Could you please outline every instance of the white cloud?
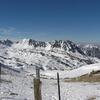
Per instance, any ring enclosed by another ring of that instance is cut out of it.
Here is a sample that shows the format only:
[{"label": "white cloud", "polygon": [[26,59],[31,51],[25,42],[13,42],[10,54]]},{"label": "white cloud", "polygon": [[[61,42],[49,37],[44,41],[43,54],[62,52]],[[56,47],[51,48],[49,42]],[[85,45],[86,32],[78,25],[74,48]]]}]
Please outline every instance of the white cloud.
[{"label": "white cloud", "polygon": [[9,27],[5,28],[1,27],[0,30],[0,39],[7,39],[5,38],[10,39],[11,37],[11,39],[15,38],[13,39],[17,38],[15,39],[24,38],[29,38],[33,36],[31,36],[32,32],[23,32],[17,31],[17,29],[13,27]]},{"label": "white cloud", "polygon": [[0,28],[0,35],[11,35],[16,29],[13,27],[9,27],[5,28]]}]

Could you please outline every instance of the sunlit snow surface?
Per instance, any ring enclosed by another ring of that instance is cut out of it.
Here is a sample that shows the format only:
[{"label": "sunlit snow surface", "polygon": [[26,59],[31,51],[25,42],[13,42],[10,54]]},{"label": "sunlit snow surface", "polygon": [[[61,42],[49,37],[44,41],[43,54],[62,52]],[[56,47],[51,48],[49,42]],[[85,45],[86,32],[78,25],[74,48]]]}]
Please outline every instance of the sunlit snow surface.
[{"label": "sunlit snow surface", "polygon": [[[12,76],[6,75],[1,77],[4,79],[10,80],[13,82],[11,83],[1,83],[0,92],[0,100],[34,100],[34,96],[33,83],[33,78],[30,76],[23,75],[21,76]],[[100,83],[66,83],[61,80],[60,82],[61,86],[61,99],[64,100],[88,100],[90,98],[94,97],[97,99],[95,100],[100,100]],[[56,80],[48,79],[41,79],[42,83],[42,96],[43,100],[58,100],[57,83],[57,81]],[[15,93],[17,95],[11,95],[11,93]]]},{"label": "sunlit snow surface", "polygon": [[[34,77],[30,74],[35,74],[34,72],[32,73],[28,73],[28,74],[25,72],[16,73],[16,75],[13,71],[9,73],[4,75],[1,75],[1,79],[6,80],[6,81],[1,83],[0,92],[0,100],[34,100],[34,92],[33,81]],[[94,100],[100,100],[100,83],[76,83],[78,82],[74,83],[70,82],[71,83],[64,82],[63,79],[60,79],[61,89],[61,96],[62,100],[88,100],[90,98],[97,98]],[[58,100],[57,83],[56,76],[55,79],[49,79],[51,76],[51,78],[53,77],[52,75],[56,75],[56,72],[51,71],[53,72],[51,74],[49,71],[49,76],[48,75],[45,77],[49,77],[48,79],[45,79],[41,78],[42,84],[42,96],[43,100]],[[77,69],[73,70],[72,71],[70,74],[63,72],[65,71],[61,72],[59,70],[60,76],[61,77],[65,76],[64,77],[69,75],[70,78],[70,75],[75,76],[74,77],[78,76],[88,73],[93,70],[98,70],[100,68],[99,63],[97,64],[95,64],[81,67]],[[43,72],[40,73],[43,75]],[[11,94],[14,93],[13,95]],[[46,75],[45,73],[44,75]],[[73,71],[73,74],[72,73]]]},{"label": "sunlit snow surface", "polygon": [[60,78],[63,78],[61,79],[66,78],[71,78],[78,77],[83,75],[88,74],[93,71],[97,71],[100,70],[100,63],[95,63],[97,64],[92,64],[83,66],[73,70],[69,71],[46,71],[42,73],[44,75],[52,78],[56,78],[56,73],[59,72],[60,76]]}]

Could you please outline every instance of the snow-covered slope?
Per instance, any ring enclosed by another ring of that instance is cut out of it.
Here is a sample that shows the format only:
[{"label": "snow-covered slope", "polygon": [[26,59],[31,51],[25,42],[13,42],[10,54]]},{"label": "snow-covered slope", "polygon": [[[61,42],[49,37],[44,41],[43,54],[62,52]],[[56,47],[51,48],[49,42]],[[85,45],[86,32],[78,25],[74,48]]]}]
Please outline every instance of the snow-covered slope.
[{"label": "snow-covered slope", "polygon": [[68,40],[64,41],[60,40],[59,41],[57,40],[49,42],[37,41],[30,39],[25,39],[17,42],[15,42],[11,45],[9,46],[3,45],[7,47],[3,48],[2,49],[0,53],[0,62],[5,64],[6,65],[11,66],[15,68],[23,68],[27,70],[27,68],[30,68],[34,70],[35,67],[39,67],[43,70],[67,70],[77,68],[83,65],[91,64],[97,62],[89,57],[90,56],[85,55],[83,51],[74,43]]},{"label": "snow-covered slope", "polygon": [[59,72],[60,76],[60,78],[71,78],[78,77],[83,75],[88,74],[93,71],[97,71],[100,70],[100,63],[95,63],[97,64],[92,64],[83,66],[72,70],[70,71],[52,71],[54,72],[51,71],[47,71],[44,73],[45,72],[41,73],[47,77],[54,78],[56,78],[56,73]]}]

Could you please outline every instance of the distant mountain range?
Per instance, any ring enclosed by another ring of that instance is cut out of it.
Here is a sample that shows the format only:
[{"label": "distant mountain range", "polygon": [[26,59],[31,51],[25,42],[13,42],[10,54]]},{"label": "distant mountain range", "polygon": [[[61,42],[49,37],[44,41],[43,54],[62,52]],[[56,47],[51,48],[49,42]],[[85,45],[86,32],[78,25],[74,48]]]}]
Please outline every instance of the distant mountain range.
[{"label": "distant mountain range", "polygon": [[[8,40],[0,41],[0,63],[4,64],[11,67],[18,68],[28,69],[29,67],[29,71],[31,69],[35,69],[35,67],[39,67],[43,70],[68,70],[76,68],[84,65],[91,64],[98,62],[100,59],[100,47],[98,46],[94,46],[87,44],[86,45],[76,44],[73,42],[69,40],[64,41],[62,40],[57,40],[46,42],[42,41],[38,41],[30,39],[24,39],[16,42],[12,42],[14,41]],[[96,57],[96,59],[93,58]]]},{"label": "distant mountain range", "polygon": [[100,59],[100,45],[98,44],[83,44],[85,45],[80,44],[78,47],[82,49],[82,52],[83,50],[85,54],[91,57],[96,57]]}]

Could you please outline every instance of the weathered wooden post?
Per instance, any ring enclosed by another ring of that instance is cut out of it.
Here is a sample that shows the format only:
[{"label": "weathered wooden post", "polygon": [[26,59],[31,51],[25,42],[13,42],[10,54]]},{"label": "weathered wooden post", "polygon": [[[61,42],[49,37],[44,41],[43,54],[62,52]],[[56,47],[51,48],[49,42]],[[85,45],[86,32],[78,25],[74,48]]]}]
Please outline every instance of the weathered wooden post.
[{"label": "weathered wooden post", "polygon": [[36,78],[34,78],[34,94],[35,100],[42,100],[41,91],[41,87],[40,74],[40,70],[37,66],[36,69]]},{"label": "weathered wooden post", "polygon": [[60,91],[60,86],[59,77],[59,73],[57,73],[57,78],[58,88],[58,92],[59,100],[61,100]]}]

